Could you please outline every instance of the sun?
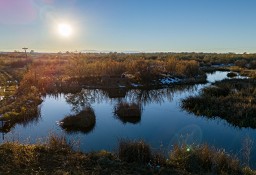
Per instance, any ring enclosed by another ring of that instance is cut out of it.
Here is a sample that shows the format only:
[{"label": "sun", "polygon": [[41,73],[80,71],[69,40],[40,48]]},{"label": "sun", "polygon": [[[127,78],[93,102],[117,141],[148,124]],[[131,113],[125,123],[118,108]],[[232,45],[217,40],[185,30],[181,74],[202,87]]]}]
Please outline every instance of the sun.
[{"label": "sun", "polygon": [[72,32],[72,28],[71,25],[70,25],[66,23],[61,23],[59,24],[58,25],[58,31],[59,35],[61,35],[63,37],[67,37],[71,36]]}]

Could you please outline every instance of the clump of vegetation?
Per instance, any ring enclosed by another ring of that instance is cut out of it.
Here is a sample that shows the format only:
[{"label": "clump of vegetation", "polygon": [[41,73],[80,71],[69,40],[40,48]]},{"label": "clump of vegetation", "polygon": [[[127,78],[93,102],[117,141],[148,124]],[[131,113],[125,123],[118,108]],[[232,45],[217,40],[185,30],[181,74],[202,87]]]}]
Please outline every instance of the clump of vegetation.
[{"label": "clump of vegetation", "polygon": [[119,158],[124,161],[131,163],[131,162],[146,163],[150,162],[151,156],[151,150],[150,146],[143,141],[137,141],[125,140],[121,140],[119,143],[119,147],[118,152]]},{"label": "clump of vegetation", "polygon": [[210,173],[222,175],[228,174],[237,175],[243,174],[243,170],[240,165],[239,160],[229,155],[222,150],[217,150],[213,148],[211,148],[207,145],[197,146],[191,146],[185,145],[179,146],[175,145],[172,151],[171,151],[168,163],[173,166],[179,169],[184,169],[189,172],[197,174],[206,174]]},{"label": "clump of vegetation", "polygon": [[237,73],[233,72],[229,72],[227,75],[227,77],[228,77],[232,78],[237,76]]},{"label": "clump of vegetation", "polygon": [[148,164],[152,167],[154,167],[158,166],[158,167],[162,166],[166,166],[166,157],[165,157],[163,152],[159,151],[157,151],[153,152],[151,146],[146,143],[142,140],[132,140],[122,139],[119,141],[118,152],[118,157],[123,161],[130,163],[135,163],[133,162],[140,164]]},{"label": "clump of vegetation", "polygon": [[121,102],[117,104],[114,110],[114,114],[120,118],[124,123],[128,122],[133,123],[138,123],[141,119],[141,114],[142,112],[141,105],[135,103]]},{"label": "clump of vegetation", "polygon": [[222,96],[226,96],[230,93],[230,89],[227,87],[209,86],[211,87],[207,87],[202,90],[203,93],[206,94],[210,95],[211,96],[218,96],[216,97]]},{"label": "clump of vegetation", "polygon": [[255,116],[256,110],[256,81],[253,79],[227,79],[222,81],[214,83],[214,87],[210,87],[204,88],[201,94],[197,96],[191,96],[186,99],[182,100],[182,108],[192,112],[197,115],[201,115],[212,118],[213,117],[218,117],[222,118],[226,120],[233,125],[240,127],[247,127],[256,128],[256,120]]},{"label": "clump of vegetation", "polygon": [[80,131],[85,133],[89,132],[94,128],[96,121],[96,117],[94,111],[91,107],[86,107],[86,108],[77,114],[73,116],[73,115],[65,117],[64,119],[60,121],[60,126],[68,132],[73,132]]},{"label": "clump of vegetation", "polygon": [[68,143],[64,137],[50,136],[47,142],[33,145],[25,144],[21,144],[17,142],[7,142],[0,145],[0,157],[1,155],[0,161],[1,165],[0,166],[0,170],[1,174],[63,174],[67,174],[70,172],[76,173],[76,167],[80,167],[81,165],[80,161],[84,160],[84,155],[79,153],[75,153],[72,149],[71,145]]}]

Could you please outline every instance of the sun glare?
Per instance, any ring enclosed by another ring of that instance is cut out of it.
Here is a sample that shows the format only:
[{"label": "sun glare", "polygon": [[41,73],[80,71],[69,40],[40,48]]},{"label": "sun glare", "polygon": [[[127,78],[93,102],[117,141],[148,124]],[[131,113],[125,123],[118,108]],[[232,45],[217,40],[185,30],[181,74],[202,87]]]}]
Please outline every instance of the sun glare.
[{"label": "sun glare", "polygon": [[69,37],[72,33],[72,27],[68,24],[64,23],[62,23],[58,25],[58,33],[63,37]]}]

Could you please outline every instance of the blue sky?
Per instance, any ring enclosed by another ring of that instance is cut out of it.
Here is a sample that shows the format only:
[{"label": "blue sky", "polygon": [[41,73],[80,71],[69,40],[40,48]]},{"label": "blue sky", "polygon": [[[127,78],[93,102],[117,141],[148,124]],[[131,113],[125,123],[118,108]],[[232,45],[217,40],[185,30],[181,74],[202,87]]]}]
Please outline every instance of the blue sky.
[{"label": "blue sky", "polygon": [[[243,52],[256,53],[256,14],[255,10],[256,4],[256,0],[0,0],[0,51],[7,51],[20,50],[25,46],[36,51],[47,51],[51,52],[64,51],[98,50],[99,51],[136,51],[153,52],[158,51],[181,52],[234,52],[239,53]],[[71,26],[73,33],[68,37],[61,36],[57,31],[57,26],[61,23],[65,23]]]}]

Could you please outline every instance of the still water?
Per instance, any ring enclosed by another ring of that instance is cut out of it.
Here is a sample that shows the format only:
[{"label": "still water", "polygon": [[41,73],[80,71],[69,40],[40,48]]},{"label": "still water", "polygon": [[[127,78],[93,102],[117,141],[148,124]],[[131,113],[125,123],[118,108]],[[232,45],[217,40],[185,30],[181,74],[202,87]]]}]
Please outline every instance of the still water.
[{"label": "still water", "polygon": [[[157,90],[131,90],[127,92],[118,92],[119,96],[114,98],[116,92],[97,90],[83,90],[77,94],[60,94],[56,96],[47,95],[41,105],[41,116],[34,122],[25,125],[17,125],[8,133],[3,136],[6,140],[16,140],[33,143],[42,138],[46,138],[51,133],[63,135],[72,140],[79,140],[80,144],[81,151],[95,151],[103,149],[113,151],[117,149],[118,140],[123,138],[134,139],[143,139],[155,149],[171,150],[174,143],[201,144],[207,143],[216,147],[225,149],[228,152],[240,156],[243,142],[246,137],[256,141],[256,130],[248,128],[239,128],[232,126],[222,119],[209,119],[202,117],[198,117],[185,111],[180,108],[181,99],[183,99],[190,95],[198,94],[203,87],[208,86],[215,81],[227,78],[227,72],[218,72],[207,74],[208,84],[202,84],[190,86],[183,86],[177,85],[169,88]],[[68,133],[59,127],[58,122],[66,116],[77,112],[86,106],[91,106],[94,110],[96,117],[96,122],[95,126],[90,132],[84,133],[80,132]],[[142,106],[142,114],[140,119],[136,122],[132,122],[120,120],[113,112],[116,105],[121,101],[134,102]],[[256,150],[252,149],[252,163],[256,158]]]}]

